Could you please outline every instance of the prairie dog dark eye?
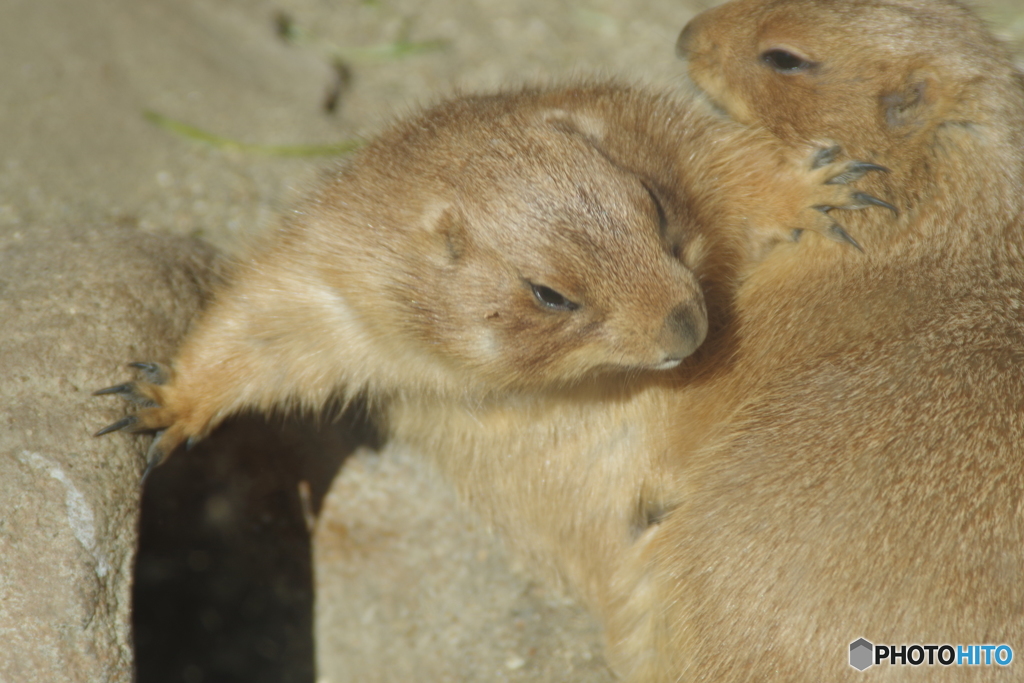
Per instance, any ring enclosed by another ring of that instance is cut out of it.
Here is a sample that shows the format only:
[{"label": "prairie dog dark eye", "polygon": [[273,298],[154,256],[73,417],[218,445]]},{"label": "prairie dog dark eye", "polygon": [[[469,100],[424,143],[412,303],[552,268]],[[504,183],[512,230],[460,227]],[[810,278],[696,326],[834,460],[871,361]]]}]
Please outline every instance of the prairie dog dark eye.
[{"label": "prairie dog dark eye", "polygon": [[643,186],[649,195],[654,205],[657,212],[659,224],[659,234],[664,236],[667,229],[667,217],[663,207],[656,193],[644,182]]},{"label": "prairie dog dark eye", "polygon": [[531,290],[538,303],[547,308],[560,311],[576,311],[580,305],[573,302],[558,292],[546,286],[530,283]]},{"label": "prairie dog dark eye", "polygon": [[761,60],[766,64],[779,73],[790,74],[804,72],[814,68],[817,64],[791,52],[780,48],[775,48],[765,51],[761,56]]}]

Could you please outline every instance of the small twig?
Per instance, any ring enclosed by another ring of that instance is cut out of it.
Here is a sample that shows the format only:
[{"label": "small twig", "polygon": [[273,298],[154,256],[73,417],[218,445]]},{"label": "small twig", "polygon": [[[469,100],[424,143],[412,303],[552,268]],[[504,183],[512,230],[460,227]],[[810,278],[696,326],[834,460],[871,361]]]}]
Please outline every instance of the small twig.
[{"label": "small twig", "polygon": [[168,117],[153,111],[148,110],[143,112],[144,118],[158,127],[189,140],[207,145],[222,150],[230,150],[250,154],[277,157],[301,157],[336,156],[348,154],[363,144],[357,140],[349,140],[337,143],[305,145],[268,145],[248,143],[216,135],[189,124]]}]

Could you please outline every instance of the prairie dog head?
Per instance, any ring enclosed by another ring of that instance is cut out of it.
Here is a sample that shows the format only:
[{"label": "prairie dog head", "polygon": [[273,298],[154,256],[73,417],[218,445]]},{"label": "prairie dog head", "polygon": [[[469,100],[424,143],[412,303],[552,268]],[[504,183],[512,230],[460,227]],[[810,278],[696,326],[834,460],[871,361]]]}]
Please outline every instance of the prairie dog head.
[{"label": "prairie dog head", "polygon": [[684,28],[677,42],[677,53],[687,60],[690,77],[713,101],[738,121],[765,126],[784,139],[804,141],[825,139],[838,141],[850,153],[899,154],[901,149],[910,149],[944,126],[1001,127],[1007,119],[1007,111],[1020,106],[1019,87],[1006,52],[967,9],[952,0],[735,0],[698,15]]},{"label": "prairie dog head", "polygon": [[591,137],[595,122],[577,123],[559,113],[512,104],[499,100],[496,112],[486,100],[470,117],[464,110],[444,113],[442,131],[433,131],[418,153],[444,156],[421,167],[422,177],[431,178],[431,192],[422,198],[416,219],[408,230],[410,254],[388,286],[403,332],[449,366],[496,389],[569,383],[603,371],[663,370],[676,366],[701,344],[707,331],[707,315],[697,278],[669,254],[663,242],[664,212],[641,178],[608,159]]}]

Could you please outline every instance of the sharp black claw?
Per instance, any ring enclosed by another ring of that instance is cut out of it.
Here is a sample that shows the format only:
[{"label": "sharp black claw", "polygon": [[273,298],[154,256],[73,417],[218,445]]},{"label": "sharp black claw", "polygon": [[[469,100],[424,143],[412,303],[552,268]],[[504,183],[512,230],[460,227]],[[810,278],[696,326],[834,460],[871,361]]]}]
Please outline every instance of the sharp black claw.
[{"label": "sharp black claw", "polygon": [[831,147],[819,149],[815,154],[812,160],[812,169],[817,169],[829,164],[832,163],[841,151],[840,146],[836,145]]},{"label": "sharp black claw", "polygon": [[92,395],[96,396],[116,394],[125,400],[143,407],[152,407],[158,404],[151,399],[138,393],[138,387],[133,383],[124,383],[124,384],[113,386],[95,391]]},{"label": "sharp black claw", "polygon": [[[162,461],[162,457],[153,457],[153,447],[152,445],[147,453],[147,463],[140,480],[140,487],[144,485],[152,472]],[[154,439],[154,446],[156,442]]]},{"label": "sharp black claw", "polygon": [[858,180],[868,173],[875,171],[889,173],[889,169],[883,166],[877,164],[866,162],[851,162],[842,173],[830,179],[825,181],[825,185],[844,184]]},{"label": "sharp black claw", "polygon": [[829,236],[836,241],[845,242],[851,245],[863,253],[864,251],[860,244],[847,233],[843,227],[838,224],[833,224],[830,229]]},{"label": "sharp black claw", "polygon": [[854,162],[850,165],[857,171],[863,174],[874,171],[886,173],[891,173],[890,169],[881,165],[869,162]]},{"label": "sharp black claw", "polygon": [[153,470],[160,465],[167,459],[169,455],[161,445],[162,438],[164,430],[157,432],[147,452],[146,458],[147,463],[139,484],[143,485]]},{"label": "sharp black claw", "polygon": [[94,434],[95,437],[99,437],[112,432],[120,430],[133,425],[137,422],[137,417],[133,415],[129,415],[105,427]]},{"label": "sharp black claw", "polygon": [[899,210],[893,205],[869,194],[858,192],[853,195],[855,201],[865,204],[886,208],[893,212],[896,217],[899,217]]},{"label": "sharp black claw", "polygon": [[91,395],[96,396],[114,394],[124,394],[131,393],[135,387],[130,383],[126,383],[117,385],[94,391]]},{"label": "sharp black claw", "polygon": [[128,364],[128,367],[141,370],[145,379],[149,383],[160,385],[166,383],[167,375],[165,368],[161,365],[157,363],[145,362],[134,362]]}]

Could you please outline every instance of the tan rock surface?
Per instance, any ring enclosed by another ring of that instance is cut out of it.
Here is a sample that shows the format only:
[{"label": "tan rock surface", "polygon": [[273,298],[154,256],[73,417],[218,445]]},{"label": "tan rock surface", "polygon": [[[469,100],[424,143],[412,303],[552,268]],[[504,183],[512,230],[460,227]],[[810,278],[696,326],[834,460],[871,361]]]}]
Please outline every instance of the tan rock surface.
[{"label": "tan rock surface", "polygon": [[0,233],[0,367],[0,641],[0,681],[132,681],[130,599],[142,457],[138,440],[92,440],[87,434],[122,414],[124,408],[92,400],[90,390],[107,384],[112,373],[121,372],[125,357],[167,353],[198,306],[211,252],[186,239],[145,235],[131,229],[109,227],[62,229],[34,226],[31,230]]}]

